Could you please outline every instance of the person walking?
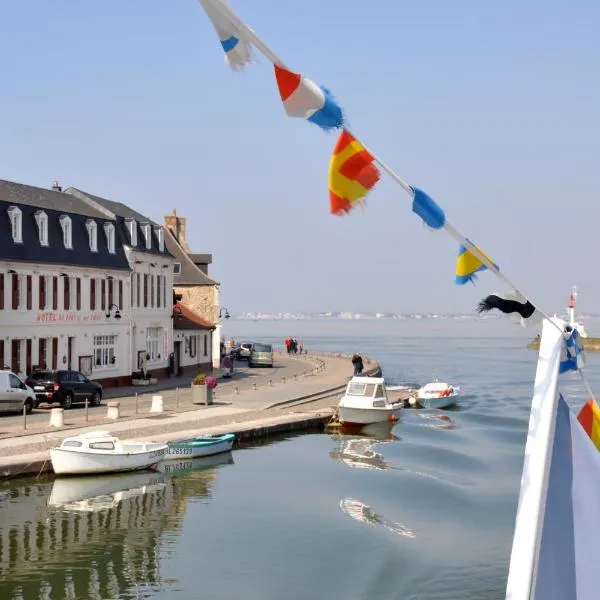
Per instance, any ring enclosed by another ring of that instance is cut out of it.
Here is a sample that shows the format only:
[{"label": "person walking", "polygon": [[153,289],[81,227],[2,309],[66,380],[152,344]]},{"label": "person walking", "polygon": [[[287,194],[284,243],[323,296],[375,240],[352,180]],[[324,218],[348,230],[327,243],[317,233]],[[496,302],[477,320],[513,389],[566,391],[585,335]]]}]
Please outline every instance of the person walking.
[{"label": "person walking", "polygon": [[364,367],[363,362],[363,360],[360,354],[361,353],[356,352],[352,357],[351,361],[354,369],[354,373],[353,371],[354,376],[359,375],[362,373]]}]

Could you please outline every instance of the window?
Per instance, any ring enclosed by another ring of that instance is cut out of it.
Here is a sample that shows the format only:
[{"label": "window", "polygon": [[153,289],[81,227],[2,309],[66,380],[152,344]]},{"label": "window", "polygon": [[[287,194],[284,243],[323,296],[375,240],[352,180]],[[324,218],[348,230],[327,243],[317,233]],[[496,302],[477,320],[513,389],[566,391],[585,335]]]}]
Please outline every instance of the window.
[{"label": "window", "polygon": [[140,307],[141,289],[141,277],[140,273],[137,273],[136,276],[136,282],[137,280],[136,287],[137,307],[139,308]]},{"label": "window", "polygon": [[19,306],[20,298],[20,282],[19,275],[13,272],[12,277],[12,310],[18,310]]},{"label": "window", "polygon": [[70,217],[66,215],[62,215],[59,220],[63,231],[63,241],[64,247],[68,249],[72,249],[72,222]]},{"label": "window", "polygon": [[52,279],[52,310],[57,310],[58,308],[58,277],[54,276]]},{"label": "window", "polygon": [[157,299],[156,304],[157,308],[161,308],[162,307],[161,300],[161,281],[162,277],[161,275],[157,275],[156,280],[157,280],[156,293],[156,297]]},{"label": "window", "polygon": [[144,300],[143,305],[146,309],[148,306],[148,274],[144,274],[144,291],[143,296],[144,294]]},{"label": "window", "polygon": [[161,226],[155,230],[155,231],[158,241],[159,250],[160,252],[164,252],[164,232]]},{"label": "window", "polygon": [[133,247],[137,246],[137,222],[133,219],[127,219],[126,223],[130,238],[130,245]]},{"label": "window", "polygon": [[46,361],[46,349],[47,343],[46,345],[47,340],[44,338],[40,338],[38,345],[38,365],[42,368],[47,368]]},{"label": "window", "polygon": [[151,361],[155,361],[160,359],[160,350],[162,343],[162,336],[163,330],[159,327],[148,327],[146,331],[146,350],[150,357],[149,360]]},{"label": "window", "polygon": [[123,281],[119,279],[118,284],[118,302],[119,310],[123,310]]},{"label": "window", "polygon": [[151,274],[150,279],[150,307],[154,308],[155,306],[155,276]]},{"label": "window", "polygon": [[116,335],[102,335],[98,336],[94,336],[94,368],[97,369],[110,368],[115,362],[115,353]]},{"label": "window", "polygon": [[81,310],[81,279],[77,277],[75,281],[76,285],[76,310],[79,311]]},{"label": "window", "polygon": [[112,306],[114,302],[114,281],[112,278],[108,280],[108,307],[112,307]]},{"label": "window", "polygon": [[26,306],[27,310],[32,310],[32,275],[27,275],[26,278]]},{"label": "window", "polygon": [[71,306],[70,298],[71,294],[70,277],[63,277],[63,307],[66,311],[70,310]]},{"label": "window", "polygon": [[146,249],[151,249],[151,228],[149,223],[146,223],[142,225],[142,230],[144,235],[145,241],[145,245]]},{"label": "window", "polygon": [[203,348],[204,356],[207,357],[208,355],[208,335],[206,334],[204,334],[203,344]]},{"label": "window", "polygon": [[14,374],[10,373],[9,375],[9,379],[11,388],[13,388],[20,389],[24,387],[24,385],[20,379],[16,376]]},{"label": "window", "polygon": [[113,223],[104,223],[104,229],[105,233],[107,242],[107,248],[109,253],[114,254],[115,252],[115,229]]},{"label": "window", "polygon": [[112,442],[107,441],[103,442],[93,442],[89,443],[89,448],[95,450],[114,450],[114,443]]},{"label": "window", "polygon": [[41,246],[48,246],[48,218],[46,213],[42,211],[37,211],[35,214],[35,219],[37,224],[39,241]]},{"label": "window", "polygon": [[91,252],[97,252],[97,225],[94,220],[88,219],[86,222],[86,228],[88,232],[89,242],[89,247]]},{"label": "window", "polygon": [[10,220],[12,237],[14,243],[22,243],[22,213],[20,209],[16,206],[10,206],[7,211]]},{"label": "window", "polygon": [[38,277],[38,295],[39,293],[38,302],[38,308],[43,311],[46,307],[46,278],[43,274]]},{"label": "window", "polygon": [[189,338],[189,352],[190,358],[195,358],[197,353],[197,345],[198,337],[199,336],[195,335]]},{"label": "window", "polygon": [[92,277],[90,280],[90,310],[92,311],[96,310],[96,280]]},{"label": "window", "polygon": [[167,307],[166,306],[167,297],[166,288],[166,276],[164,276],[163,279],[162,283],[163,287],[163,308]]},{"label": "window", "polygon": [[64,447],[82,447],[82,442],[75,440],[66,440],[62,442],[61,446]]},{"label": "window", "polygon": [[181,263],[174,263],[173,266],[173,272],[175,275],[179,275],[181,272]]},{"label": "window", "polygon": [[[4,297],[5,293],[4,288],[4,273],[0,273],[0,310],[4,310]],[[3,366],[3,362],[1,360],[0,362],[2,362],[2,366]]]},{"label": "window", "polygon": [[101,281],[100,292],[100,307],[103,312],[106,308],[106,282],[103,278]]}]

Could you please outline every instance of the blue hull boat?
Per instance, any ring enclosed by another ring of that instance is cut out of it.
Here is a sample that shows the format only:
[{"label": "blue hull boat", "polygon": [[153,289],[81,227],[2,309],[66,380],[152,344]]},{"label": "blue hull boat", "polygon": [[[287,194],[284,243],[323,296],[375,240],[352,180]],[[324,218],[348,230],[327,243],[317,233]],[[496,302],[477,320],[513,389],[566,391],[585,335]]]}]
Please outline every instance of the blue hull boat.
[{"label": "blue hull boat", "polygon": [[229,434],[207,435],[201,435],[168,443],[168,448],[164,460],[169,460],[185,458],[195,458],[217,454],[230,451],[235,440],[235,434],[227,433]]}]

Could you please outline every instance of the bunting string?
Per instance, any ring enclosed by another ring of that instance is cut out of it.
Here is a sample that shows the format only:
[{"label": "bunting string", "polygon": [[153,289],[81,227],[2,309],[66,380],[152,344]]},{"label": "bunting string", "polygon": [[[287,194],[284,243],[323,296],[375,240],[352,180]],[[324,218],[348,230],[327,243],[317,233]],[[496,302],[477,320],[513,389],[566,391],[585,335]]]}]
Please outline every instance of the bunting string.
[{"label": "bunting string", "polygon": [[[378,156],[369,149],[361,140],[362,149],[367,152],[382,170],[408,194],[412,201],[412,210],[432,229],[443,229],[456,241],[465,248],[518,296],[529,299],[515,284],[510,281],[493,261],[477,246],[461,233],[448,221],[442,208],[430,197],[423,191],[408,184],[400,175]],[[277,74],[279,69],[283,69],[293,75],[299,76],[290,71],[281,58],[249,27],[240,19],[230,7],[221,0],[199,0],[204,8],[209,5],[210,9],[206,11],[210,19],[212,11],[223,22],[227,23],[245,43],[250,44],[263,54],[268,60],[274,64]],[[333,124],[321,128],[325,130],[340,128],[358,141],[358,139],[345,125],[343,119],[337,118]],[[548,320],[561,331],[566,340],[571,337],[571,333],[563,331],[549,316],[534,305],[541,316]],[[286,105],[286,111],[291,116],[301,116],[298,114],[292,114]],[[324,88],[320,88],[328,96],[329,92]],[[316,85],[307,80],[312,87]],[[338,214],[342,214],[346,211],[339,211]],[[282,99],[285,103],[283,92]]]}]

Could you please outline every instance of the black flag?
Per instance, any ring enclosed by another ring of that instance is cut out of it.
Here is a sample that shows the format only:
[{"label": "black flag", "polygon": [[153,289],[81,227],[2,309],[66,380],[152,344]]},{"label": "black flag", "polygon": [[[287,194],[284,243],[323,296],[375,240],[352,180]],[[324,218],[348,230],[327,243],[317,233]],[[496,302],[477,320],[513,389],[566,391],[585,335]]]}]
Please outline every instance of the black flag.
[{"label": "black flag", "polygon": [[497,294],[495,293],[488,296],[479,302],[477,308],[477,312],[481,313],[490,311],[496,309],[506,314],[516,313],[520,315],[522,324],[525,325],[525,321],[529,322],[541,320],[541,315],[534,305],[522,296],[515,293]]}]

